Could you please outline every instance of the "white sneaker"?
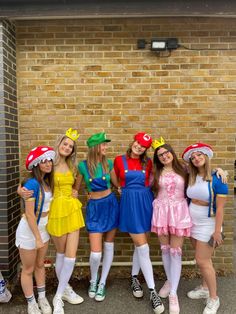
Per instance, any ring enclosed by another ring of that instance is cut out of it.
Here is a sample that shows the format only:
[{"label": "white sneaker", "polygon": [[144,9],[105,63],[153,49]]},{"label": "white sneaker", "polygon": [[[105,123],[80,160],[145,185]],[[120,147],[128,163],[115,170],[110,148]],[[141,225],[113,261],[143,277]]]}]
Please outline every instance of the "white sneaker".
[{"label": "white sneaker", "polygon": [[39,298],[38,301],[38,305],[41,310],[42,313],[45,314],[50,314],[52,313],[52,309],[46,297],[42,298]]},{"label": "white sneaker", "polygon": [[53,299],[53,308],[54,306],[53,314],[64,314],[64,308],[63,310],[64,304],[62,300],[59,296],[55,295],[55,297]]},{"label": "white sneaker", "polygon": [[190,299],[194,299],[209,298],[209,291],[208,289],[203,287],[204,286],[197,286],[195,289],[188,292],[187,295]]},{"label": "white sneaker", "polygon": [[28,303],[28,308],[27,310],[28,314],[41,314],[41,312],[39,308],[37,303],[33,303],[32,302]]},{"label": "white sneaker", "polygon": [[218,298],[217,296],[217,299],[208,298],[207,301],[206,307],[205,308],[203,312],[203,314],[216,314],[220,306],[219,296]]},{"label": "white sneaker", "polygon": [[84,300],[83,298],[76,293],[75,292],[70,285],[66,285],[68,286],[66,287],[62,296],[62,300],[69,302],[71,304],[79,304],[83,302]]}]

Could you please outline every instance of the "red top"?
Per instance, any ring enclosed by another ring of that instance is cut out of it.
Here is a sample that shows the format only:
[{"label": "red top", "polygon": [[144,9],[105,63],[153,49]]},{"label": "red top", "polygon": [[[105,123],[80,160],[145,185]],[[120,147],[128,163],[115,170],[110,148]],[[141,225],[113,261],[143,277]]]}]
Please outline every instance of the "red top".
[{"label": "red top", "polygon": [[[121,187],[124,187],[125,185],[125,178],[124,167],[123,163],[122,156],[117,156],[114,161],[114,169],[118,178]],[[143,169],[141,163],[139,159],[131,158],[127,158],[128,170],[141,170]],[[145,174],[146,174],[145,186],[150,186],[149,181],[152,169],[152,163],[151,159],[149,159],[145,170],[146,170]]]}]

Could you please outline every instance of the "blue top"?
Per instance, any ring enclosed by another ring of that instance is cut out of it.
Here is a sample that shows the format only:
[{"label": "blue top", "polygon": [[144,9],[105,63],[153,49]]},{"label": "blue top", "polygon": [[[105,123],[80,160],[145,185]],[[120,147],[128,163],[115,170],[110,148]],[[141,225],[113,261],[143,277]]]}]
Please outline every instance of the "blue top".
[{"label": "blue top", "polygon": [[216,174],[212,174],[212,181],[209,181],[208,184],[209,193],[210,197],[209,204],[208,217],[210,217],[216,214],[216,196],[226,197],[226,196],[228,193],[228,185],[223,183],[222,184],[221,178],[217,178]]},{"label": "blue top", "polygon": [[33,193],[32,198],[35,198],[35,207],[34,211],[35,215],[37,218],[37,224],[38,224],[40,219],[43,207],[45,194],[44,196],[44,190],[40,188],[40,185],[38,181],[34,178],[29,178],[23,186],[29,190],[33,190]]},{"label": "blue top", "polygon": [[96,169],[94,177],[92,179],[88,171],[87,164],[86,160],[79,162],[78,167],[79,172],[83,177],[88,191],[90,192],[93,190],[91,186],[92,180],[98,178],[102,178],[106,183],[106,189],[110,188],[111,184],[110,172],[113,168],[113,164],[112,160],[108,159],[108,163],[109,173],[104,173],[101,162],[100,164],[99,162]]}]

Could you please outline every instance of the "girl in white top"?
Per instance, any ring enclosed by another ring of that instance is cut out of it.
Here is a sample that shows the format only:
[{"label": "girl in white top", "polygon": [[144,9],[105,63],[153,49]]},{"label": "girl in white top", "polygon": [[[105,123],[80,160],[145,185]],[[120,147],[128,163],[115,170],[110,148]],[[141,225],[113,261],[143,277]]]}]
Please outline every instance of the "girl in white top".
[{"label": "girl in white top", "polygon": [[[55,153],[51,147],[44,146],[40,146],[31,150],[26,159],[26,166],[27,170],[32,171],[32,177],[25,182],[24,187],[32,191],[32,196],[25,200],[25,212],[21,219],[16,231],[16,239],[15,243],[19,250],[22,265],[21,280],[21,285],[28,304],[28,314],[51,314],[52,310],[45,295],[45,273],[44,262],[48,246],[48,242],[50,237],[46,229],[49,209],[53,188],[53,160],[55,156]],[[36,302],[33,290],[33,274],[34,274],[37,286],[38,294],[38,303]]]},{"label": "girl in white top", "polygon": [[[215,314],[220,306],[220,302],[217,293],[216,277],[214,268],[212,262],[212,255],[216,246],[221,245],[223,240],[221,234],[223,219],[224,207],[226,200],[226,194],[228,193],[228,189],[227,185],[221,182],[221,179],[217,178],[216,174],[211,175],[210,160],[213,156],[212,148],[208,145],[203,143],[197,143],[186,148],[183,154],[183,159],[189,163],[189,184],[187,190],[187,195],[191,200],[189,208],[193,226],[191,232],[192,242],[195,249],[195,258],[201,272],[203,279],[203,285],[189,292],[188,293],[188,297],[192,299],[207,298],[207,302],[203,314]],[[212,237],[212,245],[210,240]]]}]

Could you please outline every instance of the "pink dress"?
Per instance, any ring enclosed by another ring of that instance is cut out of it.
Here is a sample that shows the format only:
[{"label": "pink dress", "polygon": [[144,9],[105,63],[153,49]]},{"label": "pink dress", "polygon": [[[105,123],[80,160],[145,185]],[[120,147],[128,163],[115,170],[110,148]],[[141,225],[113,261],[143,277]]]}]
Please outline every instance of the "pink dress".
[{"label": "pink dress", "polygon": [[159,235],[164,235],[173,234],[177,236],[184,236],[189,237],[192,224],[189,212],[187,201],[184,194],[184,179],[179,175],[173,172],[170,172],[160,176],[160,186],[158,195],[153,202],[153,209],[152,224],[151,231],[156,233]]}]

